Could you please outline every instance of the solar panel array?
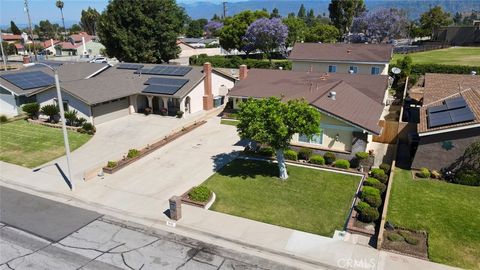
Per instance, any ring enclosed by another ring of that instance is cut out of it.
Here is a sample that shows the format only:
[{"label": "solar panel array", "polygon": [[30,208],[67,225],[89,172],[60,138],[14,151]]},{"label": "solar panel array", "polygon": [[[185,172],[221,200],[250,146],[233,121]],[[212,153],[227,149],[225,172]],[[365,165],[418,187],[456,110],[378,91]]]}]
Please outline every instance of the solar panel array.
[{"label": "solar panel array", "polygon": [[455,98],[444,100],[442,105],[427,108],[428,120],[428,128],[440,127],[442,126],[461,123],[467,122],[475,120],[475,116],[465,101],[463,97],[459,97]]},{"label": "solar panel array", "polygon": [[144,74],[157,75],[180,76],[184,76],[193,69],[191,68],[193,67],[177,66],[173,66],[157,65],[159,66],[155,66],[152,68],[143,68],[135,72],[136,74],[140,73]]},{"label": "solar panel array", "polygon": [[24,90],[48,86],[55,84],[55,81],[53,77],[41,71],[31,71],[29,72],[13,73],[0,75],[4,79],[18,87]]},{"label": "solar panel array", "polygon": [[172,95],[174,94],[180,89],[190,80],[186,79],[168,78],[161,77],[157,77],[159,78],[149,78],[144,84],[149,85],[141,92],[148,93],[161,94],[168,95]]},{"label": "solar panel array", "polygon": [[136,64],[122,63],[117,66],[117,69],[121,69],[136,70],[140,69],[144,67],[144,65],[140,64]]}]

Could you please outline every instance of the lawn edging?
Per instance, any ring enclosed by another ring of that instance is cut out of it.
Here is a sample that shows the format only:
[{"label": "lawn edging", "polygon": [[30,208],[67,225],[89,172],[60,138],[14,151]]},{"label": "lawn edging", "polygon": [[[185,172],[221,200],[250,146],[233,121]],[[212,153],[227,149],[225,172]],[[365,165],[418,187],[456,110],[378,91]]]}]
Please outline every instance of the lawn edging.
[{"label": "lawn edging", "polygon": [[[35,120],[28,118],[27,121],[32,124],[42,125],[45,126],[55,128],[62,128],[62,125],[60,124],[55,124],[42,121],[38,120]],[[83,127],[78,127],[70,126],[66,125],[67,130],[77,131]]]}]

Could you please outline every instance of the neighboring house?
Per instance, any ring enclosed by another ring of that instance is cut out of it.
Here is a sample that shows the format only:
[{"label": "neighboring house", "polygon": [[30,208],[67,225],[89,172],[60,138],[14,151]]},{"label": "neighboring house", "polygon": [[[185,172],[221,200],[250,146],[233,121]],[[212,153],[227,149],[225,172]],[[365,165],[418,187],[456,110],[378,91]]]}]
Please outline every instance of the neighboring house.
[{"label": "neighboring house", "polygon": [[451,26],[441,27],[433,31],[432,41],[450,45],[455,46],[480,46],[480,21],[475,21],[472,26]]},{"label": "neighboring house", "polygon": [[[88,79],[82,80],[64,80],[60,74],[63,97],[69,109],[78,110],[78,115],[95,124],[103,123],[133,113],[143,113],[148,106],[154,114],[160,114],[163,109],[171,116],[175,116],[179,110],[183,112],[185,116],[222,105],[226,94],[234,85],[235,79],[218,72],[207,63],[203,67],[185,67],[170,65],[136,64],[123,63],[107,69]],[[55,103],[56,91],[53,85],[30,92],[27,96],[36,96],[36,101],[42,105]]]},{"label": "neighboring house", "polygon": [[195,47],[190,44],[184,42],[178,39],[177,44],[180,48],[181,51],[179,55],[179,58],[187,58],[196,55],[205,54],[209,56],[220,55],[224,55],[223,50],[219,47],[211,48],[199,47]]},{"label": "neighboring house", "polygon": [[217,38],[180,38],[180,42],[187,44],[192,47],[197,48],[203,48],[215,46],[219,46],[219,39]]},{"label": "neighboring house", "polygon": [[303,72],[259,69],[252,69],[247,72],[245,66],[241,66],[239,73],[240,80],[228,95],[233,101],[233,109],[238,108],[238,104],[249,97],[256,98],[278,97],[286,101],[292,99],[304,99],[321,112],[321,120],[320,124],[321,132],[310,139],[300,134],[295,135],[290,143],[295,146],[303,146],[321,150],[338,152],[350,156],[359,151],[366,151],[367,145],[372,139],[372,135],[379,135],[382,131],[379,125],[384,107],[384,103],[388,82],[388,76],[380,75],[358,75]]},{"label": "neighboring house", "polygon": [[49,39],[51,40],[49,40],[42,42],[40,43],[46,52],[47,50],[49,55],[53,55],[56,54],[55,44],[56,45],[62,42],[58,40]]},{"label": "neighboring house", "polygon": [[329,43],[296,43],[293,48],[288,58],[292,61],[292,70],[299,71],[338,73],[348,74],[349,73],[379,75],[388,75],[389,63],[392,57],[393,50],[393,46],[388,44],[353,44],[337,43],[333,44]]},{"label": "neighboring house", "polygon": [[105,48],[98,40],[96,36],[89,35],[84,32],[72,35],[69,37],[72,38],[75,44],[72,44],[68,41],[63,42],[59,43],[54,46],[56,50],[55,53],[57,56],[74,55],[83,56],[87,56],[91,57],[96,55],[100,55],[102,50]]},{"label": "neighboring house", "polygon": [[475,141],[480,140],[480,76],[449,74],[426,74],[424,86],[423,105],[420,111],[420,121],[417,128],[418,134],[418,146],[412,162],[412,168],[420,168],[424,167],[434,170],[440,170],[449,166],[462,156],[466,148]]},{"label": "neighboring house", "polygon": [[[45,67],[39,65],[15,71],[0,71],[0,115],[15,116],[22,112],[21,107],[24,103],[36,102],[40,102],[34,93],[47,88],[51,88],[54,83],[53,75],[51,70]],[[61,79],[61,84],[65,81],[80,80],[94,76],[109,67],[107,64],[94,64],[77,62],[79,63],[64,63],[58,67],[59,76]],[[63,98],[68,101],[71,100],[66,93]],[[56,98],[51,101],[54,102]]]}]

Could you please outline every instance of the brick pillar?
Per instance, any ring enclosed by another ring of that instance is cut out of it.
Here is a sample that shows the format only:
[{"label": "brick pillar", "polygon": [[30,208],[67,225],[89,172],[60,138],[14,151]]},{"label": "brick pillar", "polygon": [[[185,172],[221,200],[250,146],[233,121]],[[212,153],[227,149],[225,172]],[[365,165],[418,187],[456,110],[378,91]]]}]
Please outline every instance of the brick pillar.
[{"label": "brick pillar", "polygon": [[240,65],[239,70],[239,80],[242,80],[246,78],[248,74],[248,69],[246,65]]},{"label": "brick pillar", "polygon": [[204,86],[203,105],[203,109],[205,110],[209,110],[213,109],[213,105],[212,84],[212,68],[210,63],[206,62],[203,66],[205,78],[204,81]]}]

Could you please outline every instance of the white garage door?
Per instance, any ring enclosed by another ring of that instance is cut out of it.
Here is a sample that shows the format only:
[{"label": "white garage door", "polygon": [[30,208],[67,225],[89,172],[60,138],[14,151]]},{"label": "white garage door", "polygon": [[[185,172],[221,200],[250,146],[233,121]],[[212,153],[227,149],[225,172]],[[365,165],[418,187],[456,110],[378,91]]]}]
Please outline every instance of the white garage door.
[{"label": "white garage door", "polygon": [[95,125],[103,123],[129,114],[129,104],[127,98],[121,98],[123,99],[114,100],[109,102],[105,102],[92,107],[92,112],[94,119],[94,123]]}]

